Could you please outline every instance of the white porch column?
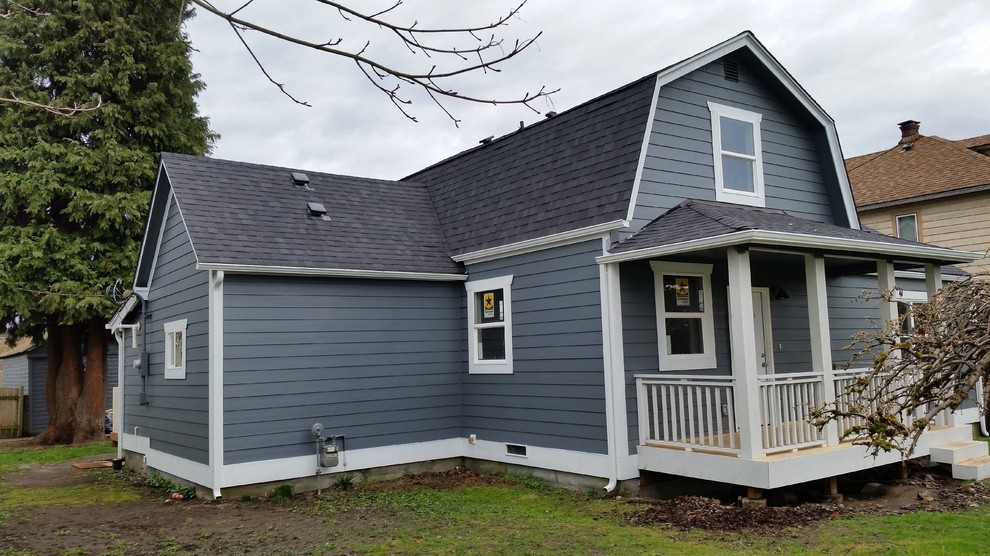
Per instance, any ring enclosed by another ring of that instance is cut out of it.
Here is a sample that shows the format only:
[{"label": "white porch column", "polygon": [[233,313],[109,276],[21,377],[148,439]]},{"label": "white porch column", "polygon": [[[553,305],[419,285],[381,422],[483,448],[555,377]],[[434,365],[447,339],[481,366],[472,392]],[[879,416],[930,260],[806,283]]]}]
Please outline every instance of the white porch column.
[{"label": "white porch column", "polygon": [[[891,291],[895,286],[894,267],[892,262],[884,260],[877,260],[878,288],[881,293]],[[889,322],[894,321],[898,318],[897,307],[896,302],[881,302],[880,309],[881,317],[885,325]]]},{"label": "white porch column", "polygon": [[[827,302],[824,256],[805,254],[805,270],[811,342],[812,368],[814,372],[823,374],[823,396],[826,404],[834,403],[837,395],[832,365],[830,331]],[[827,445],[835,445],[839,443],[839,432],[835,423],[831,423],[824,429]]]},{"label": "white porch column", "polygon": [[927,295],[930,300],[942,287],[941,270],[941,266],[931,263],[925,265],[925,276]]},{"label": "white porch column", "polygon": [[752,284],[749,252],[745,250],[740,251],[730,247],[727,252],[729,291],[730,342],[731,362],[736,394],[736,416],[741,429],[741,436],[740,440],[743,458],[754,459],[764,454],[761,436],[761,426],[760,397],[756,359],[755,334],[753,328]]}]

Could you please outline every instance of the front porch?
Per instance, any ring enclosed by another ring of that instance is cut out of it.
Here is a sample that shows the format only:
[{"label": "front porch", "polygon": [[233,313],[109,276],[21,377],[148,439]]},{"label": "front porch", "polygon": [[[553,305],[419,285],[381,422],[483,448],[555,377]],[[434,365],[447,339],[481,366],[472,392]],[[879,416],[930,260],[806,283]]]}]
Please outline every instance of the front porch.
[{"label": "front porch", "polygon": [[[823,372],[784,375],[763,375],[759,381],[759,443],[755,446],[743,446],[752,437],[742,434],[735,417],[737,410],[732,378],[667,375],[637,375],[636,381],[639,415],[638,467],[644,470],[765,489],[770,489],[844,474],[901,461],[901,453],[893,452],[872,457],[864,446],[855,445],[851,439],[839,441],[842,432],[854,423],[850,421],[831,422],[822,430],[810,424],[811,410],[824,405],[826,384]],[[929,455],[931,448],[954,442],[972,439],[972,415],[960,413],[941,416],[922,438],[914,454],[918,457]],[[831,386],[842,401],[846,386],[868,370],[860,369],[834,373]]]},{"label": "front porch", "polygon": [[[611,360],[627,387],[631,438],[638,469],[766,489],[815,480],[900,461],[899,451],[871,457],[866,448],[840,438],[855,422],[833,421],[820,429],[810,423],[813,411],[829,404],[848,404],[846,388],[867,370],[845,370],[852,354],[845,348],[855,333],[899,322],[899,309],[910,311],[908,301],[922,302],[942,288],[942,266],[979,256],[893,238],[873,232],[800,219],[782,211],[706,201],[685,201],[597,259],[610,289],[610,323],[622,323],[612,331]],[[932,447],[973,437],[970,424],[980,417],[975,411],[939,417],[916,448],[914,456],[926,456]],[[903,285],[915,290],[902,300],[879,297]]]}]

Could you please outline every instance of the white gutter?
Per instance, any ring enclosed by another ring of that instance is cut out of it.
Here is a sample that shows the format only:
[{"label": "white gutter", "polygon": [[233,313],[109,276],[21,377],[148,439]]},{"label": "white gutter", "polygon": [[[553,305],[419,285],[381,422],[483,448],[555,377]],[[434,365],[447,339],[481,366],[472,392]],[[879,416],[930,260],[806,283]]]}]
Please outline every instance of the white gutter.
[{"label": "white gutter", "polygon": [[617,220],[595,225],[504,245],[457,255],[451,257],[455,262],[476,263],[512,255],[527,253],[598,238],[603,234],[630,226],[628,220]]},{"label": "white gutter", "polygon": [[461,274],[425,273],[401,271],[386,271],[322,268],[227,264],[223,263],[198,263],[195,267],[199,270],[218,271],[259,275],[309,276],[351,278],[434,281],[465,281],[468,276]]},{"label": "white gutter", "polygon": [[721,248],[745,244],[764,244],[793,247],[805,249],[850,252],[861,254],[883,255],[913,259],[929,259],[965,262],[973,262],[983,258],[985,254],[919,245],[903,245],[856,239],[843,239],[812,235],[759,230],[747,230],[712,237],[602,256],[595,259],[600,264],[645,259],[707,249]]}]

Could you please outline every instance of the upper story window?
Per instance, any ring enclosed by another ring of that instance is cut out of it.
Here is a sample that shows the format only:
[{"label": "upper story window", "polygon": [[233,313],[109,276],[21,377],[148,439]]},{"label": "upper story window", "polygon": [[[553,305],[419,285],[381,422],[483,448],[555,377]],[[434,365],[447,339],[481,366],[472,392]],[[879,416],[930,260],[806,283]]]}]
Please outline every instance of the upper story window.
[{"label": "upper story window", "polygon": [[709,102],[711,117],[716,193],[716,199],[720,201],[764,207],[765,205],[761,137],[761,115],[725,105]]},{"label": "upper story window", "polygon": [[899,215],[895,217],[895,225],[897,237],[914,241],[920,241],[919,225],[917,212],[909,214]]},{"label": "upper story window", "polygon": [[186,333],[187,319],[181,319],[181,320],[169,322],[164,325],[165,335],[165,366],[164,379],[184,379],[186,366]]},{"label": "upper story window", "polygon": [[657,324],[659,345],[660,371],[672,370],[709,369],[716,367],[713,312],[712,308],[711,281],[712,265],[651,261],[655,277]]},{"label": "upper story window", "polygon": [[469,358],[469,373],[511,374],[513,370],[511,293],[512,275],[494,278],[467,282],[465,286],[467,291]]}]

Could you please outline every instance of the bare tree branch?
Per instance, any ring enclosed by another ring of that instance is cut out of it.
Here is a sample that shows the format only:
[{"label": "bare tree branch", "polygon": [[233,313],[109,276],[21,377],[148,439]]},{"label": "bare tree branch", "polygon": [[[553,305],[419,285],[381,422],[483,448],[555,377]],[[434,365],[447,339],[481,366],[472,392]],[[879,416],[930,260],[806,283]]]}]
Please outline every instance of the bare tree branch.
[{"label": "bare tree branch", "polygon": [[[914,304],[910,311],[897,320],[856,336],[849,348],[857,350],[851,363],[870,359],[870,372],[858,379],[844,392],[837,392],[838,401],[816,412],[815,425],[822,426],[835,419],[852,424],[842,435],[870,448],[872,453],[896,450],[907,456],[913,453],[921,437],[943,411],[953,411],[969,400],[976,401],[975,391],[981,380],[983,385],[981,413],[985,414],[987,396],[990,392],[990,275],[977,275],[950,283],[940,290],[924,304]],[[896,302],[899,293],[895,291],[880,293],[882,302]]]},{"label": "bare tree branch", "polygon": [[10,104],[39,109],[59,116],[68,117],[73,117],[83,113],[90,112],[100,109],[105,104],[100,96],[90,104],[74,103],[70,106],[60,106],[53,104],[40,103],[22,99],[11,93],[5,97],[0,96],[0,104]]},{"label": "bare tree branch", "polygon": [[[388,8],[372,13],[366,13],[335,0],[313,0],[319,4],[334,10],[345,23],[365,23],[388,31],[409,53],[437,60],[427,69],[410,69],[391,65],[367,54],[370,41],[359,48],[349,49],[343,47],[343,39],[337,38],[324,42],[314,42],[295,35],[278,31],[262,22],[237,15],[254,0],[248,0],[234,11],[223,11],[208,0],[188,0],[212,15],[227,21],[262,72],[282,93],[298,104],[309,105],[290,94],[283,84],[274,79],[246,41],[242,31],[255,31],[280,41],[320,52],[353,60],[371,84],[384,94],[408,119],[417,120],[406,108],[412,101],[401,92],[403,83],[422,90],[456,125],[458,121],[444,104],[444,100],[451,99],[488,104],[521,104],[538,113],[531,103],[536,99],[554,94],[543,86],[535,93],[526,92],[517,97],[502,99],[462,93],[449,85],[453,78],[477,72],[500,71],[498,65],[513,58],[533,45],[542,33],[523,40],[516,40],[508,51],[495,32],[517,17],[525,1],[494,21],[474,26],[443,28],[420,27],[418,20],[406,25],[384,18],[402,5],[402,0],[397,0]],[[477,43],[473,47],[461,48],[449,44],[465,36]],[[481,39],[490,32],[488,40]],[[476,62],[467,61],[476,58]]]}]

